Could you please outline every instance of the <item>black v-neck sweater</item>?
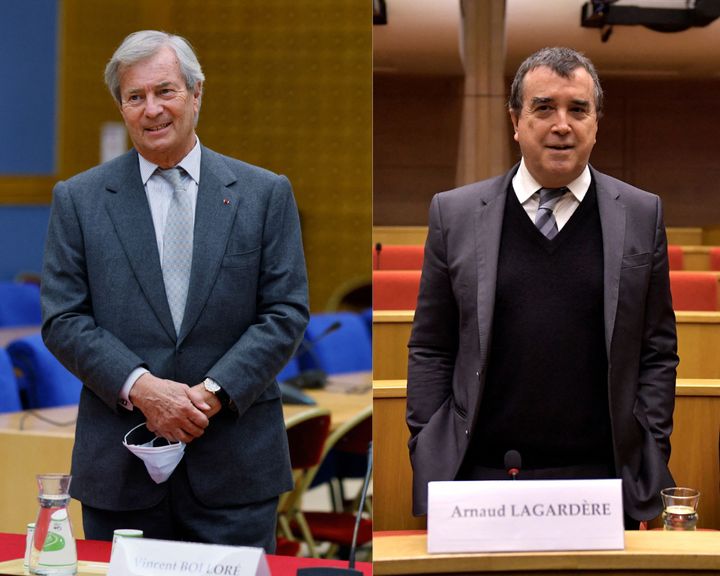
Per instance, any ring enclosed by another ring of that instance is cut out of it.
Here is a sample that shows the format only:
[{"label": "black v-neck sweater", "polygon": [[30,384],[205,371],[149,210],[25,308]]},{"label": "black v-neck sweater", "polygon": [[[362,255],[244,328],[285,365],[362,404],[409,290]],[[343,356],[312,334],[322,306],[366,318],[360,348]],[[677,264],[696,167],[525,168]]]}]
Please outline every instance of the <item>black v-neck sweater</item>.
[{"label": "black v-neck sweater", "polygon": [[491,347],[487,379],[482,398],[478,423],[467,463],[502,469],[505,452],[513,448],[521,453],[524,469],[610,463],[611,446],[603,308],[603,253],[601,227],[595,190],[593,184],[578,208],[553,240],[543,237],[528,217],[512,189],[508,191],[500,249]]}]

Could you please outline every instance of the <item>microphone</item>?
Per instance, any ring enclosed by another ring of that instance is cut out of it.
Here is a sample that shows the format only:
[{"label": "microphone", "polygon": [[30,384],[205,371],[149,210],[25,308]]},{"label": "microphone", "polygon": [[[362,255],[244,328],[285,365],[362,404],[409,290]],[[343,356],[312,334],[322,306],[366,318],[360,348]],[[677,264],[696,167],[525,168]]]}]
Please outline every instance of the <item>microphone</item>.
[{"label": "microphone", "polygon": [[381,269],[380,264],[380,256],[382,249],[382,243],[378,242],[375,244],[376,260],[376,270],[380,270]]},{"label": "microphone", "polygon": [[521,470],[521,456],[519,452],[515,450],[510,450],[505,453],[504,459],[504,464],[507,474],[511,476],[514,481]]},{"label": "microphone", "polygon": [[373,465],[372,448],[372,440],[368,446],[368,463],[362,489],[360,500],[356,514],[356,518],[349,555],[348,568],[332,567],[317,567],[299,568],[297,571],[297,576],[361,576],[364,574],[359,570],[355,569],[355,556],[357,545],[357,541],[362,514],[365,504],[369,484],[371,478]]},{"label": "microphone", "polygon": [[295,354],[296,358],[308,353],[313,362],[319,368],[302,370],[300,374],[296,376],[284,381],[285,384],[299,388],[303,388],[314,389],[321,388],[325,385],[327,378],[327,374],[319,367],[321,363],[315,350],[316,344],[326,337],[339,329],[342,325],[340,321],[336,320],[323,330],[313,341],[308,343],[303,338]]}]

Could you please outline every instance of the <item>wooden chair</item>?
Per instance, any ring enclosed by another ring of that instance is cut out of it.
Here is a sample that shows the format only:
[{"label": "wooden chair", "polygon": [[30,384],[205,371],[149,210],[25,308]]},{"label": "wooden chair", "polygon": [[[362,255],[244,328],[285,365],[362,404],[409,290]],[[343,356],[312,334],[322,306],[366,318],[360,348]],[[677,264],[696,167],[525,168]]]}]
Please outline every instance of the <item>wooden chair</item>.
[{"label": "wooden chair", "polygon": [[311,408],[289,418],[286,422],[289,450],[294,483],[294,489],[280,496],[278,507],[278,541],[298,541],[290,525],[291,521],[298,526],[301,538],[307,543],[312,555],[316,556],[314,541],[311,533],[302,515],[302,498],[323,457],[325,444],[328,437],[331,418],[329,409],[324,408]]},{"label": "wooden chair", "polygon": [[[359,504],[360,493],[356,497],[344,502],[341,509],[334,511],[305,511],[301,517],[313,539],[305,541],[313,556],[317,556],[316,542],[328,542],[331,546],[323,556],[333,556],[339,547],[350,548],[356,522],[356,515]],[[335,430],[328,438],[323,453],[323,463],[331,455],[366,456],[372,437],[372,406],[368,406]],[[357,543],[359,547],[372,541],[372,508],[369,501],[361,512]],[[300,524],[298,515],[290,524],[295,535],[305,539],[306,529]],[[319,469],[318,467],[305,477],[306,488],[312,486]],[[342,482],[342,478],[337,478],[337,482]],[[367,459],[365,459],[365,469],[367,466]]]}]

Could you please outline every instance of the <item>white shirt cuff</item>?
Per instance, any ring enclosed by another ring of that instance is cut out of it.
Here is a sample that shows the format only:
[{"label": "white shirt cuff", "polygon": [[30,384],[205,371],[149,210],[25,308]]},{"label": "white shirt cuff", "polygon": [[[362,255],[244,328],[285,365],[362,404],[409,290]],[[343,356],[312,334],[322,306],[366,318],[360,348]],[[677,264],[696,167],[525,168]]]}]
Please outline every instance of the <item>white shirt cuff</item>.
[{"label": "white shirt cuff", "polygon": [[130,391],[138,378],[144,374],[150,372],[146,368],[138,367],[131,372],[120,391],[118,402],[122,407],[130,411],[134,410],[134,407],[129,398]]}]

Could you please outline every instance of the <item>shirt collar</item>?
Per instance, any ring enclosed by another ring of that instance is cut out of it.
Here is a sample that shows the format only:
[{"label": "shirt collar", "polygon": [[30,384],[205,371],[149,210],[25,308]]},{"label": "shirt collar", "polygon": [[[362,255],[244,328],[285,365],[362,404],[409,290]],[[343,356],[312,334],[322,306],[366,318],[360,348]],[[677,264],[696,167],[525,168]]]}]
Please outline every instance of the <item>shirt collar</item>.
[{"label": "shirt collar", "polygon": [[[182,167],[190,176],[194,180],[196,184],[199,184],[201,157],[201,145],[197,136],[195,145],[191,150],[176,166]],[[147,160],[142,155],[138,154],[140,171],[143,185],[147,185],[147,182],[159,166]]]},{"label": "shirt collar", "polygon": [[[534,178],[530,173],[523,158],[521,161],[520,166],[512,181],[513,187],[520,203],[523,204],[536,192],[542,187]],[[582,202],[588,190],[591,183],[591,173],[587,164],[581,174],[574,180],[567,185],[573,195],[578,202]]]}]

